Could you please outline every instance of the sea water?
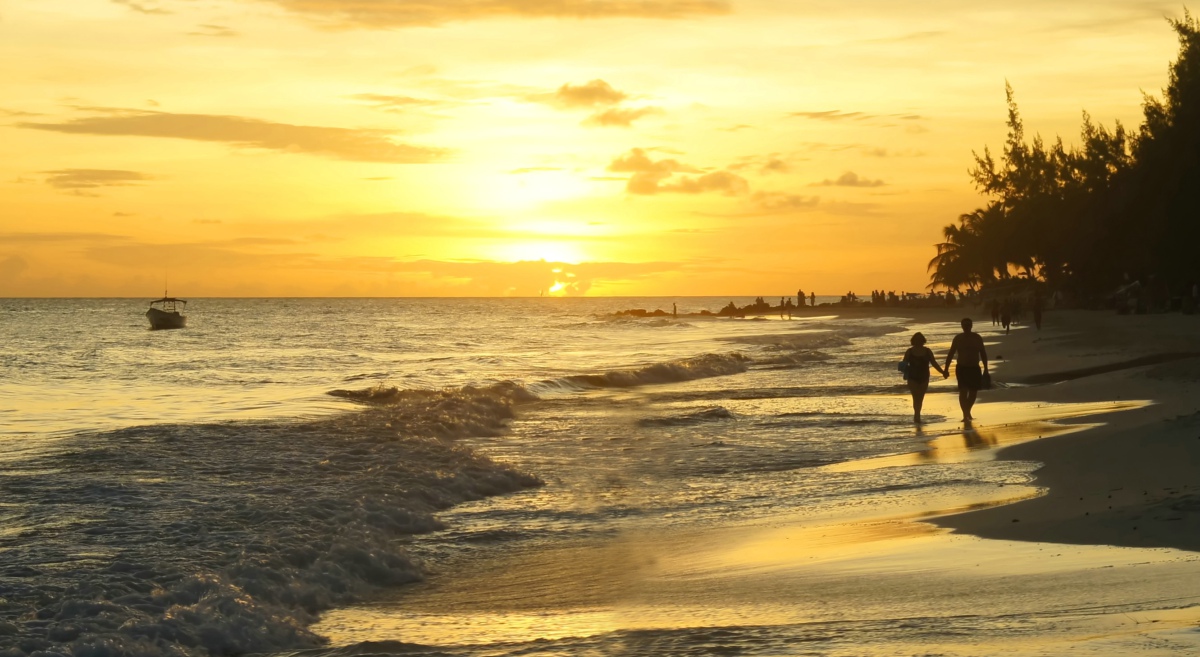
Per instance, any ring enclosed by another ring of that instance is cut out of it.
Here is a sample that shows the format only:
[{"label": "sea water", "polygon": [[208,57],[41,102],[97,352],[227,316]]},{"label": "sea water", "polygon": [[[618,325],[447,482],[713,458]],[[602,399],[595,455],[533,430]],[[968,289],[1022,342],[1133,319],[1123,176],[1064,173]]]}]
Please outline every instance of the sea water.
[{"label": "sea water", "polygon": [[[970,499],[972,492],[1028,482],[1031,465],[1000,461],[841,471],[831,464],[917,450],[937,434],[914,429],[907,394],[895,366],[915,329],[943,348],[958,326],[886,316],[841,318],[830,312],[733,320],[698,314],[720,310],[731,298],[544,299],[195,299],[189,306],[186,330],[148,331],[138,300],[0,300],[0,649],[15,654],[117,655],[274,653],[323,647],[332,633],[337,653],[449,651],[477,654],[608,654],[628,638],[610,624],[591,625],[586,610],[551,629],[500,627],[462,605],[446,615],[405,616],[405,588],[435,572],[442,581],[500,559],[632,534],[703,529],[778,517],[869,513],[928,500]],[[611,588],[595,583],[630,565],[580,567],[580,587],[596,586],[601,609]],[[740,628],[729,639],[747,651],[760,631]],[[688,636],[706,647],[714,630],[701,619]],[[337,612],[382,599],[392,605],[347,617]],[[783,623],[767,644],[776,652],[794,638]],[[633,317],[617,313],[626,308],[663,309],[666,316]],[[540,592],[522,585],[508,594],[537,600]],[[503,588],[480,584],[480,600]],[[373,613],[389,620],[363,623]]]}]

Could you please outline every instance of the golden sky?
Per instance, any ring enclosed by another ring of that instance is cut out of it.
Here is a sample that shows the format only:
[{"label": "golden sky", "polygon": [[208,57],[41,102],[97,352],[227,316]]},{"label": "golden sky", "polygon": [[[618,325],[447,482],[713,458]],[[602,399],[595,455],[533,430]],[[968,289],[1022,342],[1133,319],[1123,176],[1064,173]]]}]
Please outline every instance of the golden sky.
[{"label": "golden sky", "polygon": [[784,295],[801,288],[821,294],[922,289],[941,226],[982,204],[967,176],[972,150],[1001,146],[1005,131],[1004,84],[1012,82],[1029,131],[1074,140],[1084,108],[1099,122],[1139,125],[1142,92],[1158,93],[1178,45],[1165,19],[1183,13],[1179,4],[1136,0],[1011,0],[1007,2],[851,0],[6,0],[0,4],[0,296],[156,296],[166,277],[179,296],[456,296],[564,294],[615,295]]}]

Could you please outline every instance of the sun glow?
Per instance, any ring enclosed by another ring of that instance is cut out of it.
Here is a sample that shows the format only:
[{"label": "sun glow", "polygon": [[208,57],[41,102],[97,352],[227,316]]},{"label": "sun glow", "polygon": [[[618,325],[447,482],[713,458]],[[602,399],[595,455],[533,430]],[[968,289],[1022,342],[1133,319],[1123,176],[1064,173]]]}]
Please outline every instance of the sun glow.
[{"label": "sun glow", "polygon": [[490,176],[481,182],[473,194],[475,205],[492,210],[526,210],[547,202],[567,200],[587,196],[590,191],[588,183],[570,171],[530,169],[511,172],[496,176]]},{"label": "sun glow", "polygon": [[496,260],[513,262],[522,261],[542,261],[554,263],[569,263],[576,264],[588,260],[584,250],[577,243],[545,240],[547,241],[519,242],[502,245],[490,256]]}]

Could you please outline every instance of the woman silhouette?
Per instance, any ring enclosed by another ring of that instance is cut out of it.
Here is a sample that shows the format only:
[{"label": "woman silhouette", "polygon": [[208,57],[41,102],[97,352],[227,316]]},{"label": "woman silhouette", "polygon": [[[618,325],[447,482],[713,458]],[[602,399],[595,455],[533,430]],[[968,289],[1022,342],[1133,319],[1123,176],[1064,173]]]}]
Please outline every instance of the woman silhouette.
[{"label": "woman silhouette", "polygon": [[903,361],[907,363],[907,368],[905,376],[912,396],[912,402],[914,413],[914,422],[918,424],[922,423],[921,412],[924,398],[928,389],[930,376],[928,368],[932,367],[945,377],[949,376],[948,372],[939,365],[935,356],[931,350],[925,347],[926,339],[922,333],[918,332],[912,336],[910,342],[912,346],[905,352]]}]

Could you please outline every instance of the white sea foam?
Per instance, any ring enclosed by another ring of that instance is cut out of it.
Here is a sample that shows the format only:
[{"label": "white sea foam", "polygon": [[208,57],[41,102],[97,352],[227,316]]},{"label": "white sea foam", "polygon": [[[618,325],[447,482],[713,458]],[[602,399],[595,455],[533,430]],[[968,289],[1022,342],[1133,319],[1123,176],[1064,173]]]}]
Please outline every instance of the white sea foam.
[{"label": "white sea foam", "polygon": [[[0,444],[6,468],[0,487],[0,656],[71,654],[91,657],[268,653],[318,648],[322,640],[307,629],[315,614],[422,577],[420,557],[448,564],[469,554],[562,537],[609,533],[631,519],[664,523],[762,515],[819,504],[867,504],[889,485],[916,491],[945,474],[905,472],[860,482],[857,475],[818,473],[813,466],[910,449],[914,444],[890,355],[901,327],[895,320],[758,322],[666,318],[588,321],[639,303],[626,300],[377,300],[201,301],[186,332],[154,333],[126,319],[84,330],[70,320],[82,303],[98,318],[124,310],[116,300],[49,303],[57,312],[31,314],[30,323],[0,323],[0,388],[23,412],[0,416],[0,434],[31,436],[105,426],[32,451]],[[648,648],[702,652],[705,638],[638,636]],[[627,638],[624,634],[547,646],[547,652],[603,651]],[[374,642],[335,652],[345,654],[432,652],[398,643]],[[454,504],[538,484],[538,480],[501,463],[513,463],[551,482],[535,494],[490,497],[473,505]],[[537,650],[522,643],[512,653]]]},{"label": "white sea foam", "polygon": [[505,430],[516,386],[397,394],[365,411],[317,421],[163,425],[78,436],[52,454],[35,457],[0,479],[3,500],[3,600],[0,604],[0,654],[98,656],[211,655],[277,651],[321,645],[322,639],[305,629],[321,610],[353,601],[377,588],[419,580],[423,570],[400,545],[404,537],[441,528],[433,513],[459,502],[538,485],[538,479],[495,463],[447,440],[452,437],[496,434]]}]

